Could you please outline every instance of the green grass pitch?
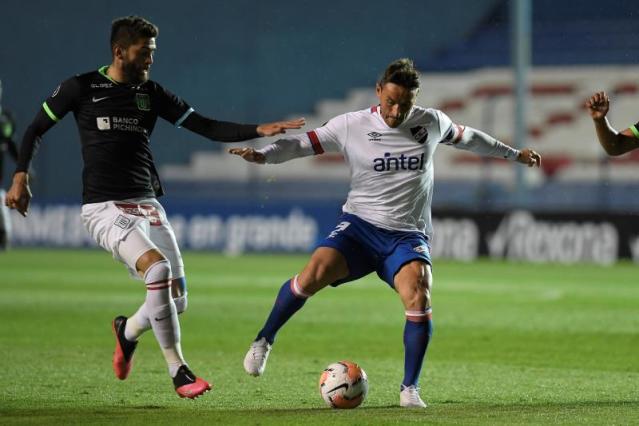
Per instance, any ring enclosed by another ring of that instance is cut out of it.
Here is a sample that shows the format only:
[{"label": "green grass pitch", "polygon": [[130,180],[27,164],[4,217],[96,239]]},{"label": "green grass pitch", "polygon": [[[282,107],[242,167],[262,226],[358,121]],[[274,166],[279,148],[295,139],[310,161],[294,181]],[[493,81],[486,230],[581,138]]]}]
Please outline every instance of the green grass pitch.
[{"label": "green grass pitch", "polygon": [[[441,262],[435,264],[434,305],[435,330],[421,379],[422,395],[430,406],[425,411],[398,408],[398,389],[403,370],[403,309],[397,296],[374,275],[337,289],[328,288],[315,297],[281,330],[263,378],[248,377],[241,366],[246,349],[269,311],[279,285],[303,266],[307,256],[248,256],[233,258],[207,253],[185,253],[189,291],[189,310],[181,317],[183,350],[193,370],[214,383],[214,390],[196,401],[178,399],[173,390],[160,352],[151,332],[141,338],[132,375],[125,381],[116,380],[111,369],[112,341],[110,322],[116,314],[132,314],[144,298],[143,284],[128,279],[125,269],[102,251],[16,250],[0,254],[1,287],[0,308],[0,424],[332,424],[639,424],[639,267],[627,263],[611,267],[514,264],[484,261],[469,264]],[[369,398],[357,410],[341,411],[326,408],[318,393],[317,380],[325,365],[345,358],[357,362],[369,373]]]}]

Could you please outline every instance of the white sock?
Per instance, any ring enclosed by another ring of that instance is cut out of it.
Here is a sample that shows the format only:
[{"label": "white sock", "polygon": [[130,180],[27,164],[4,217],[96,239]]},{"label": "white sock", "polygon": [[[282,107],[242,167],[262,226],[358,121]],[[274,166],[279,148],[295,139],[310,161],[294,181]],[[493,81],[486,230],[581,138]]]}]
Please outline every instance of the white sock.
[{"label": "white sock", "polygon": [[164,260],[155,263],[147,269],[144,279],[147,290],[145,308],[155,336],[161,348],[168,366],[170,374],[173,378],[181,365],[186,364],[182,354],[180,342],[180,330],[176,307],[171,295],[170,283],[171,275],[170,263]]},{"label": "white sock", "polygon": [[145,332],[151,328],[151,323],[150,323],[146,307],[146,302],[140,306],[140,308],[130,317],[129,317],[126,323],[125,330],[124,334],[126,339],[130,341],[135,341]]},{"label": "white sock", "polygon": [[[140,307],[133,315],[128,318],[125,328],[124,334],[126,339],[130,341],[137,341],[143,333],[151,329],[151,325],[145,303],[140,306]],[[185,311],[188,305],[187,294],[173,299],[176,307],[178,315]]]}]

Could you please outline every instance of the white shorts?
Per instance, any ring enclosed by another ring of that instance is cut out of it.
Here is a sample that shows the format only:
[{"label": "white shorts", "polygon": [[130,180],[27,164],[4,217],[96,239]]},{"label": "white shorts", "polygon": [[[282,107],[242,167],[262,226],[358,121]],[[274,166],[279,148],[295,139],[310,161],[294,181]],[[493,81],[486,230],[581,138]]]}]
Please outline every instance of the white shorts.
[{"label": "white shorts", "polygon": [[127,267],[132,277],[139,278],[136,268],[136,263],[140,256],[150,250],[154,249],[160,251],[170,262],[173,278],[179,278],[184,276],[184,263],[172,228],[167,219],[165,210],[155,198],[138,198],[127,200],[85,204],[82,207],[81,217],[84,225],[93,239],[102,247],[113,254],[115,259],[124,263]]}]

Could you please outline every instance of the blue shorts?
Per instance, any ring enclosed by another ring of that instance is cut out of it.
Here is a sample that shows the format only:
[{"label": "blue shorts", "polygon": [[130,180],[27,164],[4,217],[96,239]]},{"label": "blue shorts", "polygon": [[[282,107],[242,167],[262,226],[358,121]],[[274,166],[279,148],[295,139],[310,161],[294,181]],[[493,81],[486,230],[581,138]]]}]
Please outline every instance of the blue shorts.
[{"label": "blue shorts", "polygon": [[345,257],[349,271],[349,276],[330,285],[335,286],[359,279],[376,270],[378,276],[393,288],[395,276],[402,266],[411,261],[418,260],[432,266],[428,239],[423,233],[417,232],[393,231],[377,227],[352,214],[344,213],[340,217],[336,228],[317,246],[322,247],[330,247],[337,250]]}]

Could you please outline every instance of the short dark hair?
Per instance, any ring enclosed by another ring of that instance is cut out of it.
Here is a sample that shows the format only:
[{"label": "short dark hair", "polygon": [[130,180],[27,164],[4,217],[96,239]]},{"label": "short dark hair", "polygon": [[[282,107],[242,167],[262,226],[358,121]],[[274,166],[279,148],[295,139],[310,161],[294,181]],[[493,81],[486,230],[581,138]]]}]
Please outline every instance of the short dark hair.
[{"label": "short dark hair", "polygon": [[378,84],[382,87],[387,83],[393,83],[403,87],[409,90],[414,90],[420,88],[419,74],[415,68],[412,60],[407,58],[402,58],[396,60],[389,64],[384,73],[378,82]]},{"label": "short dark hair", "polygon": [[158,27],[142,17],[136,16],[128,16],[124,17],[118,18],[112,22],[110,44],[111,42],[111,49],[116,44],[124,48],[127,48],[141,38],[146,38],[157,37],[159,31]]}]

